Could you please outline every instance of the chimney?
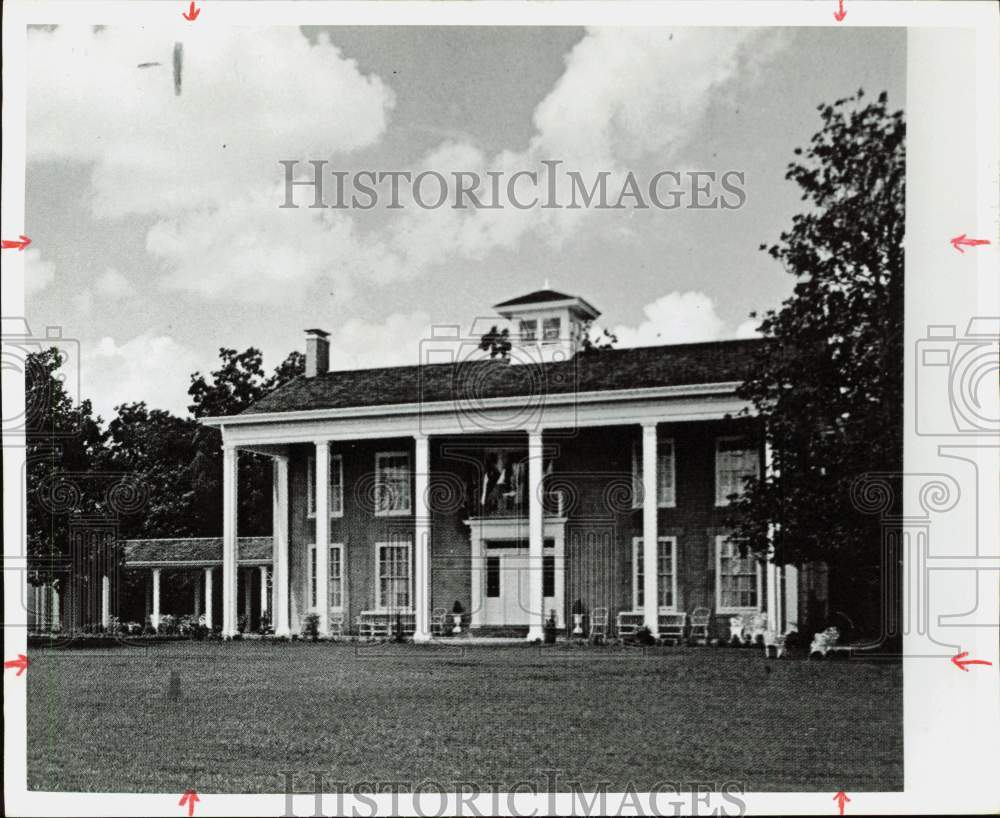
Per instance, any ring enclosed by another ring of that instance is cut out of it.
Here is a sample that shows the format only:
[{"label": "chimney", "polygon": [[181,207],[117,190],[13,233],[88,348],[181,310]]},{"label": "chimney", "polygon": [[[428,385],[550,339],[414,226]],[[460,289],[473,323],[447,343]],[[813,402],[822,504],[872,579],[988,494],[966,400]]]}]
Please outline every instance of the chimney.
[{"label": "chimney", "polygon": [[305,374],[308,379],[329,372],[329,333],[319,329],[306,329],[306,353]]}]

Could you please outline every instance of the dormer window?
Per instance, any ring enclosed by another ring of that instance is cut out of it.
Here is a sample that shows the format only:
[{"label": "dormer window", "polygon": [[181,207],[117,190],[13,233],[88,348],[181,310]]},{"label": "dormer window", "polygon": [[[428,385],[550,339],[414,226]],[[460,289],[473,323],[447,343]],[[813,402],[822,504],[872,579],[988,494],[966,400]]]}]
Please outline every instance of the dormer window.
[{"label": "dormer window", "polygon": [[519,328],[520,338],[522,342],[527,342],[532,343],[537,341],[537,320],[533,319],[529,320],[521,320],[519,323]]},{"label": "dormer window", "polygon": [[559,340],[560,336],[560,327],[561,323],[559,317],[552,317],[543,319],[543,342],[554,342]]}]

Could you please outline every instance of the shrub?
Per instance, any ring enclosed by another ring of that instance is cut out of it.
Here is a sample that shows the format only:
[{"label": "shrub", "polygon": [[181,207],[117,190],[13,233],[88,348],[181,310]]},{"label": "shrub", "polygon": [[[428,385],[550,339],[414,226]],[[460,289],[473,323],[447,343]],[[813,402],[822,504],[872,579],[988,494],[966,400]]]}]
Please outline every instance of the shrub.
[{"label": "shrub", "polygon": [[314,642],[318,640],[319,632],[319,615],[316,613],[310,613],[305,616],[303,623],[302,630],[303,638],[307,638]]}]

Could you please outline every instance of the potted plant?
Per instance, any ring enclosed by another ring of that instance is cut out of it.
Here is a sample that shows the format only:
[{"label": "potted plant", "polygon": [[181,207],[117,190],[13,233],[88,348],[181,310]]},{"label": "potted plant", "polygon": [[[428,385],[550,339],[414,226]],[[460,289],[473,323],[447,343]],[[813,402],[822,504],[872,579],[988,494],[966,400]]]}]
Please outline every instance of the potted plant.
[{"label": "potted plant", "polygon": [[454,635],[458,634],[462,632],[462,620],[464,609],[460,601],[456,600],[453,605],[452,609],[453,625],[451,633]]},{"label": "potted plant", "polygon": [[582,637],[583,635],[583,627],[584,609],[581,600],[577,599],[573,604],[572,608],[573,626],[572,635]]},{"label": "potted plant", "polygon": [[550,610],[548,619],[545,622],[543,627],[544,643],[547,644],[555,644],[556,640],[556,625],[555,610]]}]

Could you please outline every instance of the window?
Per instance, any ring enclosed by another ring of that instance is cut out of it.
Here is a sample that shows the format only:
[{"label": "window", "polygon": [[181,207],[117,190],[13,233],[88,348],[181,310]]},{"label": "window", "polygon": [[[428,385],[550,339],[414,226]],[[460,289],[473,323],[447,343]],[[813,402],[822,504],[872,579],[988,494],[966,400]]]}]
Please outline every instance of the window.
[{"label": "window", "polygon": [[530,320],[520,320],[519,325],[519,331],[521,342],[533,342],[537,341],[537,320],[532,319]]},{"label": "window", "polygon": [[[343,497],[343,460],[341,455],[330,455],[329,476],[330,481],[328,503],[331,517],[342,517],[344,504]],[[315,457],[309,457],[307,468],[307,509],[309,517],[314,517],[316,512],[316,462]]]},{"label": "window", "polygon": [[740,556],[738,547],[724,536],[718,536],[716,540],[716,606],[719,613],[735,613],[759,610],[761,574],[758,562],[749,552],[745,558]]},{"label": "window", "polygon": [[378,583],[376,587],[376,608],[382,610],[390,609],[394,610],[410,608],[410,573],[411,567],[410,554],[411,548],[409,542],[403,543],[377,543],[377,567]]},{"label": "window", "polygon": [[488,557],[486,567],[486,596],[489,598],[499,598],[500,594],[500,557]]},{"label": "window", "polygon": [[558,341],[560,336],[560,317],[553,317],[543,319],[543,342],[551,342]]},{"label": "window", "polygon": [[[330,609],[343,609],[343,568],[342,545],[338,543],[329,545],[328,577],[328,601]],[[311,608],[316,609],[318,600],[317,578],[318,560],[317,549],[314,544],[309,546],[309,603]]]},{"label": "window", "polygon": [[[676,480],[675,469],[674,444],[673,439],[657,439],[657,481],[658,507],[676,507],[675,485]],[[633,486],[633,508],[642,508],[642,487],[643,483],[642,466],[642,450],[641,443],[637,442],[633,444],[632,460]]]},{"label": "window", "polygon": [[[674,610],[676,603],[676,537],[659,537],[657,558],[658,574],[657,586],[658,596],[658,609],[663,610]],[[633,608],[640,611],[644,604],[644,572],[643,537],[634,537],[633,542]]]},{"label": "window", "polygon": [[551,598],[555,596],[555,556],[543,556],[542,573],[543,598]]},{"label": "window", "polygon": [[384,516],[409,514],[411,507],[411,484],[409,454],[405,452],[376,453],[376,480],[375,491],[376,515]]},{"label": "window", "polygon": [[759,454],[747,437],[733,437],[717,439],[716,464],[716,505],[729,505],[729,495],[739,495],[744,491],[744,477],[757,477],[759,473]]}]

